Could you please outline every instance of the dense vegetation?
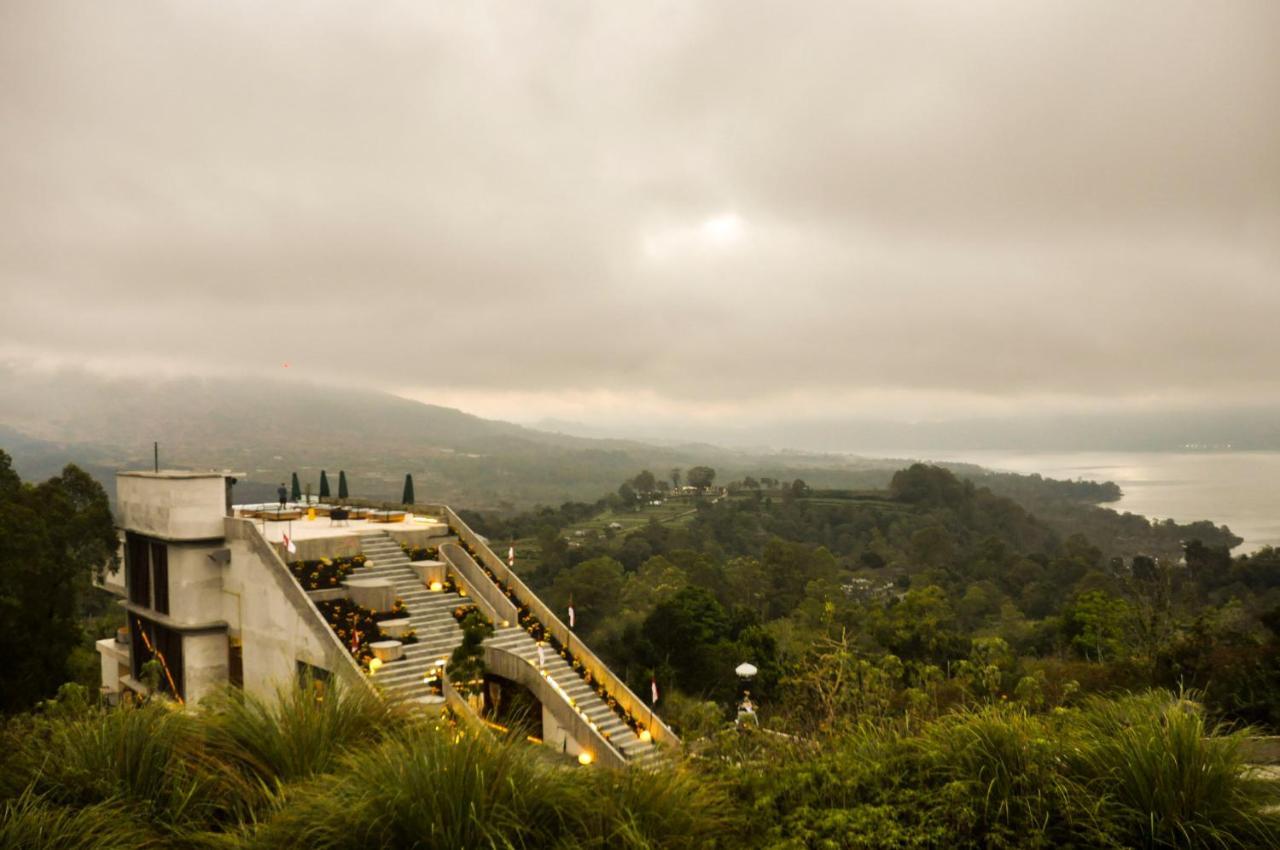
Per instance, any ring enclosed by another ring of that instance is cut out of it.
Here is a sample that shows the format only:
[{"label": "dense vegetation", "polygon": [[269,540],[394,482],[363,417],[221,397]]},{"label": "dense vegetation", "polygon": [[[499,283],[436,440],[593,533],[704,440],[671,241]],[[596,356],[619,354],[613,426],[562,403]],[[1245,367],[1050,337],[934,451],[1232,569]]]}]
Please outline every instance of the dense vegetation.
[{"label": "dense vegetation", "polygon": [[[691,498],[689,513],[676,521],[639,523],[628,533],[583,528],[594,514],[650,510],[648,498],[619,496],[509,517],[469,515],[468,520],[502,545],[515,538],[520,566],[533,588],[560,611],[572,597],[583,637],[642,692],[654,673],[675,695],[666,711],[679,724],[682,710],[727,712],[738,684],[731,670],[744,659],[760,667],[754,689],[765,715],[795,724],[800,689],[791,685],[832,640],[866,663],[891,669],[892,701],[902,707],[924,688],[946,705],[983,695],[1039,703],[1069,688],[1102,692],[1155,686],[1199,689],[1215,718],[1280,727],[1280,552],[1269,550],[1234,558],[1227,551],[1239,539],[1210,524],[1155,523],[1095,507],[1088,500],[1108,496],[1108,489],[1029,478],[1000,482],[1041,506],[1041,514],[940,468],[918,465],[896,473],[888,491],[822,491],[803,484],[750,480]],[[1075,515],[1090,517],[1082,533],[1065,534],[1042,514]]]},{"label": "dense vegetation", "polygon": [[651,771],[582,768],[554,751],[423,716],[365,693],[299,688],[268,701],[228,692],[183,712],[160,700],[113,709],[95,708],[73,684],[36,714],[12,718],[0,734],[7,769],[0,773],[0,848],[131,848],[468,848],[919,847],[1265,847],[1279,838],[1271,788],[1242,769],[1239,733],[1217,734],[1194,703],[1160,692],[1043,712],[996,704],[954,711],[931,720],[848,715],[834,728],[799,739],[746,727],[721,730]]},{"label": "dense vegetation", "polygon": [[67,466],[59,475],[39,484],[23,483],[12,469],[10,457],[0,449],[0,584],[0,658],[4,658],[3,686],[0,690],[0,713],[24,709],[43,697],[51,696],[63,682],[73,679],[96,683],[97,660],[89,638],[107,636],[119,615],[106,619],[107,599],[91,591],[92,573],[117,566],[117,541],[106,495],[101,486],[76,466]]}]

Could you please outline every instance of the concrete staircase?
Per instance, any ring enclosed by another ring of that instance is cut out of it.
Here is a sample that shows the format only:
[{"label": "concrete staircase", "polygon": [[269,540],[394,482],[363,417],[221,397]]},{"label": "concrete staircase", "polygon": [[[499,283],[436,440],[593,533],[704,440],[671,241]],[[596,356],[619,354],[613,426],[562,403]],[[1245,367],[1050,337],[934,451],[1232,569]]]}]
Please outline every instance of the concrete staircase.
[{"label": "concrete staircase", "polygon": [[423,699],[433,692],[424,680],[438,664],[444,663],[462,640],[462,631],[452,614],[454,609],[470,601],[452,592],[432,592],[420,582],[401,546],[384,532],[361,536],[361,548],[369,564],[358,573],[361,578],[386,578],[393,582],[397,595],[405,604],[418,642],[404,646],[404,658],[384,665],[372,679],[389,696],[411,700]]},{"label": "concrete staircase", "polygon": [[[418,579],[400,545],[383,532],[361,536],[361,547],[370,564],[360,571],[360,578],[388,578],[394,583],[397,595],[405,604],[419,642],[404,646],[405,658],[385,665],[372,679],[390,696],[412,700],[426,697],[432,691],[423,679],[439,664],[443,664],[462,639],[462,631],[452,615],[454,608],[472,601],[452,592],[430,592]],[[546,672],[587,716],[630,763],[644,765],[660,757],[652,742],[641,740],[572,668],[569,664],[548,646],[544,652]],[[537,664],[537,644],[522,627],[512,626],[499,629],[485,642]]]},{"label": "concrete staircase", "polygon": [[[642,740],[572,668],[569,664],[548,646],[544,649],[545,669],[550,677],[572,698],[578,709],[585,713],[630,764],[646,765],[659,756],[652,742]],[[485,643],[515,654],[536,665],[538,659],[537,644],[522,627],[513,626],[499,629]]]}]

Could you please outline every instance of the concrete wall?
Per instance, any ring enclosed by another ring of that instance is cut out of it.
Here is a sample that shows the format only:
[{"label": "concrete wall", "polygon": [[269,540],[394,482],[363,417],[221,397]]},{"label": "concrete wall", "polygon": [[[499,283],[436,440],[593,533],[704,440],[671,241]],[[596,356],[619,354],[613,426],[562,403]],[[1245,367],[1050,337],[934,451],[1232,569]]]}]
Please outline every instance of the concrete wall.
[{"label": "concrete wall", "polygon": [[[485,666],[489,673],[520,684],[529,689],[556,723],[550,734],[564,733],[579,746],[580,750],[569,749],[572,754],[585,749],[598,764],[611,767],[626,767],[626,759],[563,698],[540,671],[524,659],[506,650],[485,645]],[[544,714],[544,742],[547,731]]]},{"label": "concrete wall", "polygon": [[[324,558],[350,557],[361,553],[360,535],[354,531],[350,534],[326,537],[295,540],[297,552],[286,556],[285,561],[300,560],[317,560]],[[417,547],[438,546],[441,542],[450,539],[447,525],[442,524],[437,526],[429,526],[419,529],[396,531],[385,529],[396,542]],[[312,522],[326,524],[330,521],[326,518],[322,517]],[[283,545],[278,543],[276,549],[283,554]],[[308,521],[298,520],[293,523],[298,526]]]},{"label": "concrete wall", "polygon": [[184,693],[186,701],[191,704],[197,704],[205,697],[226,686],[228,675],[228,639],[224,631],[187,634],[183,636]]},{"label": "concrete wall", "polygon": [[159,473],[137,472],[119,472],[116,479],[117,507],[123,528],[168,540],[200,540],[222,537],[222,521],[226,512],[226,493],[225,476],[220,473],[184,473],[163,471]]},{"label": "concrete wall", "polygon": [[557,720],[555,714],[545,703],[542,707],[542,738],[545,745],[557,751],[575,757],[583,750],[578,743],[564,728]]},{"label": "concrete wall", "polygon": [[518,622],[518,609],[496,586],[470,556],[456,543],[448,543],[440,547],[441,556],[478,602],[482,602],[486,615],[493,619],[495,628],[507,626]]},{"label": "concrete wall", "polygon": [[421,528],[407,529],[386,529],[388,533],[396,542],[414,547],[426,547],[437,546],[451,536],[447,523],[442,521],[439,525],[426,525]]},{"label": "concrete wall", "polygon": [[226,541],[232,550],[231,566],[223,586],[224,617],[243,644],[244,688],[258,695],[267,695],[294,680],[298,660],[329,671],[349,686],[371,688],[371,684],[349,653],[332,632],[272,546],[254,529],[252,520],[225,518]]},{"label": "concrete wall", "polygon": [[[335,559],[341,557],[351,557],[362,553],[359,536],[353,533],[349,535],[305,539],[295,541],[297,553],[284,553],[283,544],[277,544],[276,548],[283,556],[286,561],[303,560],[319,560],[323,558]],[[321,518],[315,522],[328,523],[327,518]],[[300,521],[294,524],[300,524],[304,521]]]},{"label": "concrete wall", "polygon": [[221,621],[224,617],[221,591],[228,566],[216,562],[209,556],[224,547],[222,540],[211,544],[168,544],[169,604],[169,619],[178,624],[193,625]]}]

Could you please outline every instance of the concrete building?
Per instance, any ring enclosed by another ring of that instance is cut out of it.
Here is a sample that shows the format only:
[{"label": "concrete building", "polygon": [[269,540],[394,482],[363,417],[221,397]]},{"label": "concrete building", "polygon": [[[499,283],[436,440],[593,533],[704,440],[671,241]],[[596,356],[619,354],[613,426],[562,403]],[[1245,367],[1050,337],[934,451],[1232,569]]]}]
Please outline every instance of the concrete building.
[{"label": "concrete building", "polygon": [[[654,757],[654,742],[679,743],[665,724],[526,587],[515,572],[446,505],[423,505],[409,511],[332,511],[324,506],[233,506],[234,473],[163,471],[123,472],[117,475],[117,500],[124,556],[122,570],[103,585],[120,595],[128,625],[117,638],[98,641],[104,690],[109,698],[148,693],[143,669],[159,668],[157,688],[190,705],[229,685],[267,698],[298,679],[340,682],[436,710],[447,700],[458,712],[476,714],[478,701],[462,699],[447,680],[446,661],[463,636],[454,613],[461,606],[475,606],[497,629],[485,645],[485,703],[502,702],[504,689],[522,689],[541,706],[542,739],[559,750],[605,764],[621,765]],[[321,611],[325,604],[341,598],[372,612],[403,611],[403,619],[379,620],[380,640],[371,644],[378,660],[362,664]],[[333,587],[305,589],[287,562],[359,556],[365,563]],[[439,559],[411,561],[407,553],[426,549]]]},{"label": "concrete building", "polygon": [[162,658],[165,674],[161,687],[179,699],[193,703],[229,683],[256,693],[269,693],[303,669],[359,675],[343,648],[281,564],[278,555],[248,519],[231,517],[229,493],[234,476],[223,472],[121,472],[117,478],[117,502],[124,539],[123,583],[115,585],[127,614],[127,640],[98,641],[104,689],[110,694],[146,691],[140,676],[144,663]]}]

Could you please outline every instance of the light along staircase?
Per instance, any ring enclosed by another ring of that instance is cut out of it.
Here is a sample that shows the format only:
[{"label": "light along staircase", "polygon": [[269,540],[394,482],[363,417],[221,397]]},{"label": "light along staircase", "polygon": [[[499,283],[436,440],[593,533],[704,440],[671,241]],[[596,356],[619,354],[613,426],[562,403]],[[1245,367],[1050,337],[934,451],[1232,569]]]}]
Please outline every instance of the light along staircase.
[{"label": "light along staircase", "polygon": [[361,549],[370,564],[359,571],[360,578],[386,578],[393,582],[397,596],[403,601],[418,640],[403,647],[404,658],[385,664],[372,680],[390,696],[411,700],[422,699],[433,692],[425,680],[436,666],[445,663],[452,652],[462,642],[462,631],[452,613],[456,607],[470,602],[454,592],[431,592],[418,578],[401,546],[385,532],[361,536]]},{"label": "light along staircase", "polygon": [[[544,648],[545,668],[548,675],[576,703],[576,708],[585,714],[607,738],[630,764],[646,765],[659,758],[658,752],[651,741],[642,740],[572,668],[550,645]],[[519,625],[498,629],[485,643],[517,655],[536,666],[538,662],[537,642]],[[647,717],[639,720],[647,726]]]},{"label": "light along staircase", "polygon": [[[401,546],[384,532],[361,536],[361,549],[370,564],[359,571],[360,578],[388,578],[393,582],[398,597],[404,602],[419,642],[404,646],[404,658],[384,665],[372,679],[389,695],[411,700],[425,698],[432,691],[424,680],[438,664],[444,664],[452,652],[462,641],[462,631],[452,614],[454,609],[472,601],[452,592],[430,592],[419,580]],[[588,717],[629,763],[645,766],[660,757],[652,741],[642,740],[549,645],[544,652],[546,673],[576,703],[576,709]],[[517,655],[537,666],[537,642],[522,628],[511,626],[498,629],[485,643]],[[638,720],[647,725],[647,717]]]}]

